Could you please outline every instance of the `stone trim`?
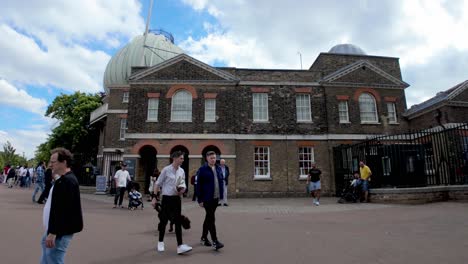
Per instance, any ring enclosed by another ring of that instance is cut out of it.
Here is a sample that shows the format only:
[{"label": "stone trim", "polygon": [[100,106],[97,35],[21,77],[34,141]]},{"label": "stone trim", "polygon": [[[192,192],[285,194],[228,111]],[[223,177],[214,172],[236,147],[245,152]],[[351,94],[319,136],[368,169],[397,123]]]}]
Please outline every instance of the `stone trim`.
[{"label": "stone trim", "polygon": [[373,95],[376,101],[380,103],[381,99],[380,95],[375,89],[369,88],[360,88],[355,91],[353,98],[357,103],[359,99],[359,96],[363,93],[369,93]]},{"label": "stone trim", "polygon": [[216,99],[217,95],[217,93],[205,93],[203,94],[205,99]]},{"label": "stone trim", "polygon": [[264,134],[189,134],[155,133],[126,133],[126,139],[181,139],[185,140],[194,139],[211,139],[209,140],[218,139],[245,140],[363,140],[367,139],[371,136],[373,137],[382,136],[377,134],[328,134],[306,135],[286,135]]},{"label": "stone trim", "polygon": [[345,101],[349,100],[350,96],[346,95],[338,95],[336,96],[337,100],[344,101]]},{"label": "stone trim", "polygon": [[270,88],[262,87],[251,87],[251,92],[254,93],[269,93],[271,89]]},{"label": "stone trim", "polygon": [[150,98],[160,98],[160,93],[147,93],[147,97]]},{"label": "stone trim", "polygon": [[166,98],[172,98],[172,97],[177,91],[182,90],[186,90],[190,93],[192,94],[192,99],[197,99],[198,97],[195,89],[193,86],[186,84],[176,84],[172,86],[171,86],[169,90],[166,95]]},{"label": "stone trim", "polygon": [[309,94],[312,93],[312,88],[310,87],[302,87],[300,88],[294,88],[294,91],[297,93],[305,93]]}]

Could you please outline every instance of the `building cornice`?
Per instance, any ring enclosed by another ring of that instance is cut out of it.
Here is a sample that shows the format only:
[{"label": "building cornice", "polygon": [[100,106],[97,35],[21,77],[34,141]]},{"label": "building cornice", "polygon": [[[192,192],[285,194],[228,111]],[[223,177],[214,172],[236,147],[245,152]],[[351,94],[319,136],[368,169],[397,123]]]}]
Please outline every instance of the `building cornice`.
[{"label": "building cornice", "polygon": [[328,134],[306,135],[287,135],[265,134],[195,134],[191,134],[155,133],[127,133],[125,136],[126,139],[153,139],[164,140],[181,139],[194,140],[198,139],[205,140],[213,139],[236,140],[319,140],[323,141],[330,140],[364,140],[370,137],[380,136],[379,135],[371,134]]}]

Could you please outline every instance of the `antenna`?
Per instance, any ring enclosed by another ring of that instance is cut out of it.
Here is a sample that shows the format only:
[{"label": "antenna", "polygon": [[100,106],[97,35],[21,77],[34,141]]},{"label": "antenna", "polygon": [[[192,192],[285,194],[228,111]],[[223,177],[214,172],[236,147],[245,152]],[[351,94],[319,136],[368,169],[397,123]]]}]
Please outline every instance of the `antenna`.
[{"label": "antenna", "polygon": [[299,52],[297,52],[300,58],[300,69],[302,70],[303,69],[302,62],[302,56],[301,52],[297,51]]},{"label": "antenna", "polygon": [[149,31],[149,25],[151,18],[153,6],[153,0],[150,0],[150,4],[148,12],[148,16],[147,18],[145,31],[144,36],[142,52],[141,57],[141,61],[140,66],[145,66],[144,53],[146,45],[146,41],[147,35]]}]

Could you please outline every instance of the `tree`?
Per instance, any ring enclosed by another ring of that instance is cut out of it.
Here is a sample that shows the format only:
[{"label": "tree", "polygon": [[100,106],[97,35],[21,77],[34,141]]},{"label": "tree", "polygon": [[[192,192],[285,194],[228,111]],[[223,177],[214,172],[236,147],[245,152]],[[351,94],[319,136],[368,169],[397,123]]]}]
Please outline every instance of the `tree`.
[{"label": "tree", "polygon": [[16,165],[23,165],[27,163],[27,160],[23,157],[16,154],[16,150],[8,140],[3,146],[3,150],[0,154],[0,164],[7,165],[5,164]]},{"label": "tree", "polygon": [[96,135],[99,132],[89,125],[89,115],[102,104],[100,94],[87,94],[80,92],[76,92],[70,95],[62,94],[56,97],[53,102],[49,105],[45,114],[46,116],[58,119],[60,122],[58,126],[53,129],[46,142],[39,145],[36,151],[36,160],[48,160],[50,155],[50,150],[57,147],[63,147],[68,149],[74,153],[75,157],[80,156],[84,157],[86,161],[90,161],[95,158],[97,153],[98,139]]}]

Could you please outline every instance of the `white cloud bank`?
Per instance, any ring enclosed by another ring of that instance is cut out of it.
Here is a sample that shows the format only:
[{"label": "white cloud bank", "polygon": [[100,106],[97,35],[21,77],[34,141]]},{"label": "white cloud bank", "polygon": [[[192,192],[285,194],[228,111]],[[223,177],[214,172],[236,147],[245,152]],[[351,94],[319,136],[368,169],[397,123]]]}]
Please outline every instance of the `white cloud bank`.
[{"label": "white cloud bank", "polygon": [[408,107],[435,95],[438,91],[445,90],[468,78],[465,65],[468,57],[468,15],[468,1],[455,1],[431,0],[421,1],[389,0],[375,1],[365,0],[343,1],[339,0],[323,1],[306,1],[294,0],[290,1],[268,0],[247,1],[237,0],[230,1],[214,0],[181,0],[198,12],[205,11],[217,19],[219,24],[206,26],[207,36],[198,39],[190,38],[182,43],[183,48],[195,57],[209,63],[223,62],[230,66],[260,68],[300,68],[299,51],[302,55],[304,68],[308,68],[313,62],[320,52],[326,52],[334,45],[346,42],[354,44],[362,48],[370,55],[400,57],[403,77],[412,85],[407,91]]},{"label": "white cloud bank", "polygon": [[20,154],[24,152],[28,158],[32,158],[37,145],[44,142],[55,121],[43,116],[48,103],[44,97],[37,98],[31,94],[42,94],[39,92],[31,93],[31,89],[44,89],[44,95],[78,91],[87,92],[101,92],[104,69],[112,56],[106,53],[127,42],[134,36],[143,32],[145,23],[140,15],[142,6],[139,0],[87,0],[73,1],[51,0],[36,1],[20,0],[2,0],[0,4],[0,71],[0,101],[1,105],[28,111],[33,114],[25,115],[8,129],[6,123],[0,132],[0,144],[10,141]]}]

